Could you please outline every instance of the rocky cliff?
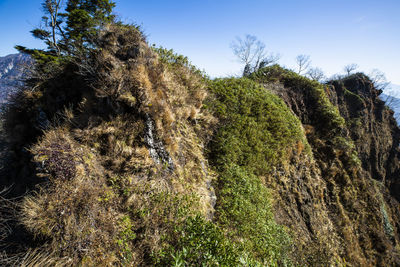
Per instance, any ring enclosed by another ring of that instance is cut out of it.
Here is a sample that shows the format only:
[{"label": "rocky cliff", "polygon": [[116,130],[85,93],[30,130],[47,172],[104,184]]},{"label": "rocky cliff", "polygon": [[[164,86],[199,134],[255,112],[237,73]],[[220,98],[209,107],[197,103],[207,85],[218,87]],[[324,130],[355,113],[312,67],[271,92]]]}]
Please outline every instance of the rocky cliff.
[{"label": "rocky cliff", "polygon": [[300,232],[299,237],[308,237],[309,244],[305,245],[306,250],[310,249],[308,262],[314,260],[316,255],[322,254],[319,260],[334,256],[354,266],[399,266],[398,237],[397,231],[399,218],[397,182],[399,141],[399,129],[393,117],[393,113],[378,96],[382,92],[375,89],[370,79],[363,74],[357,74],[323,85],[310,81],[277,67],[271,67],[254,74],[253,78],[283,98],[290,108],[302,121],[308,141],[313,150],[313,160],[302,157],[294,157],[292,163],[273,177],[270,184],[279,194],[277,205],[278,221]]}]

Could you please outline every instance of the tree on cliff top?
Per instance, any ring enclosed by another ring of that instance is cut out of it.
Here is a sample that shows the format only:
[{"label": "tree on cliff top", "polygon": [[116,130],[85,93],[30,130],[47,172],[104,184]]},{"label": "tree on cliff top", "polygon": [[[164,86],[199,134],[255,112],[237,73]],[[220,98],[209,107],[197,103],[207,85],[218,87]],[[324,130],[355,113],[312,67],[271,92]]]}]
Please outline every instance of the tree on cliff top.
[{"label": "tree on cliff top", "polygon": [[55,60],[60,57],[69,56],[80,56],[95,46],[93,41],[99,29],[106,24],[114,21],[115,17],[112,13],[115,3],[110,0],[68,0],[64,6],[63,0],[44,0],[42,6],[44,14],[41,26],[31,31],[34,37],[44,41],[48,49],[31,49],[21,46],[16,46],[16,49],[24,53],[30,54],[33,58],[39,62],[44,63]]},{"label": "tree on cliff top", "polygon": [[294,59],[296,59],[297,67],[297,73],[300,75],[305,71],[309,69],[311,63],[310,56],[302,54],[300,54]]},{"label": "tree on cliff top", "polygon": [[246,35],[244,39],[237,37],[236,40],[231,43],[231,47],[233,52],[240,62],[244,64],[243,76],[248,76],[259,69],[267,66],[271,64],[275,63],[279,60],[280,56],[279,54],[267,53],[265,44],[259,40],[258,41],[256,36]]}]

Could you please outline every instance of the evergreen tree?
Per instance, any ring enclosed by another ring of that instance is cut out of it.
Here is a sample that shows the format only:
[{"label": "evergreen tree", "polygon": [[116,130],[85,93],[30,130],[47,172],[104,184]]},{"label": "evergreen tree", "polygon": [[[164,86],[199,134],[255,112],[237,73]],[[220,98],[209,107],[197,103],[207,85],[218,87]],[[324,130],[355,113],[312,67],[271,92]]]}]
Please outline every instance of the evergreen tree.
[{"label": "evergreen tree", "polygon": [[69,0],[65,11],[67,12],[61,15],[66,18],[66,35],[62,40],[62,42],[70,53],[81,52],[86,48],[93,46],[93,39],[99,29],[106,24],[113,22],[115,17],[112,13],[112,9],[115,7],[115,3],[108,0]]},{"label": "evergreen tree", "polygon": [[111,13],[116,4],[110,0],[67,0],[65,7],[62,4],[62,0],[45,0],[42,4],[44,13],[41,26],[31,31],[34,37],[42,40],[47,44],[47,49],[31,49],[21,46],[16,46],[16,49],[24,53],[30,54],[39,64],[42,63],[54,62],[66,57],[80,57],[95,47],[94,38],[98,32],[105,24],[113,22],[116,17]]}]

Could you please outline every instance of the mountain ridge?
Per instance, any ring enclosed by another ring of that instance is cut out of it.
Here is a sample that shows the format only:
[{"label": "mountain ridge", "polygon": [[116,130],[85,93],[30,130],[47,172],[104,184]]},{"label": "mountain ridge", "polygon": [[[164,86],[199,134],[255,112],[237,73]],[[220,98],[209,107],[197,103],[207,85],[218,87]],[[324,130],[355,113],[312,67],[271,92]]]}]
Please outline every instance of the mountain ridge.
[{"label": "mountain ridge", "polygon": [[4,124],[6,145],[0,173],[2,187],[11,188],[9,193],[16,201],[0,198],[0,234],[1,265],[26,265],[93,266],[105,264],[116,266],[169,266],[173,265],[240,266],[400,266],[400,260],[400,178],[400,130],[393,117],[393,113],[380,98],[381,90],[377,90],[369,77],[360,72],[321,84],[277,65],[264,67],[246,77],[210,79],[189,62],[187,58],[167,49],[150,47],[137,27],[117,24],[108,26],[98,35],[98,48],[79,60],[57,62],[39,80],[29,80],[6,111]]},{"label": "mountain ridge", "polygon": [[16,92],[19,87],[23,85],[22,79],[25,75],[25,72],[29,69],[26,67],[32,63],[30,57],[21,53],[12,54],[0,57],[0,105],[6,104],[12,94]]}]

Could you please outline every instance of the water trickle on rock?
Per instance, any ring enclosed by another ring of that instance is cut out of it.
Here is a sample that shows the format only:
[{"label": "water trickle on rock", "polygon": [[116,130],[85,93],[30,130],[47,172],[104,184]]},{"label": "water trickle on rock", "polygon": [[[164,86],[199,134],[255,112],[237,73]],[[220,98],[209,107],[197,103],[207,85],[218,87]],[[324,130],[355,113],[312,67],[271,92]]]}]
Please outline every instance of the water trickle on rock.
[{"label": "water trickle on rock", "polygon": [[169,155],[161,141],[157,140],[156,136],[156,131],[153,120],[152,119],[149,115],[150,114],[145,114],[146,127],[145,132],[145,138],[144,138],[146,143],[149,148],[149,152],[152,159],[158,164],[166,164],[169,171],[173,171],[174,169],[174,164],[172,159]]}]

